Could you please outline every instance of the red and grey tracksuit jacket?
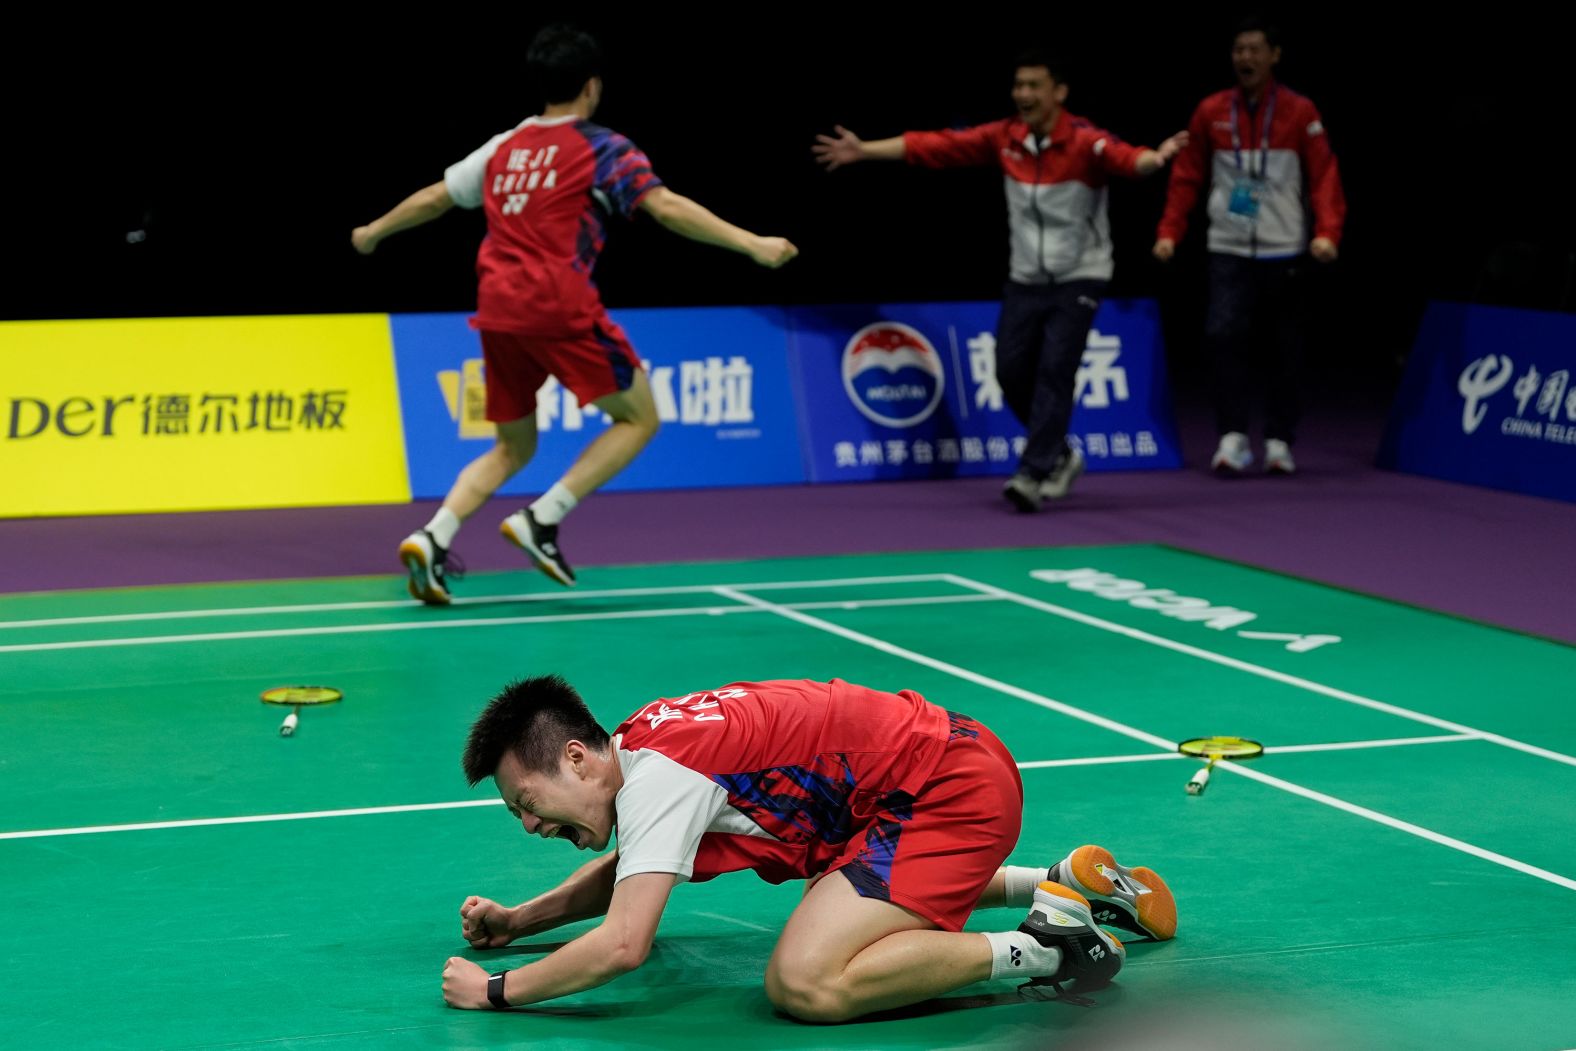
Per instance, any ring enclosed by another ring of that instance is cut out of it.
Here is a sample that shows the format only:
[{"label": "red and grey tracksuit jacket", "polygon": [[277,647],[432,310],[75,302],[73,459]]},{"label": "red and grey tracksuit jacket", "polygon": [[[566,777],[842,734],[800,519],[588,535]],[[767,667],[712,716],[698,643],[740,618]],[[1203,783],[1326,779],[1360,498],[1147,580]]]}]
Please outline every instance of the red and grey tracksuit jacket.
[{"label": "red and grey tracksuit jacket", "polygon": [[[1347,208],[1336,160],[1316,108],[1308,98],[1272,81],[1252,112],[1238,87],[1212,94],[1199,103],[1189,124],[1190,144],[1173,160],[1165,209],[1156,237],[1180,242],[1199,194],[1208,178],[1208,250],[1249,258],[1281,258],[1304,253],[1311,237],[1325,237],[1339,244]],[[1262,179],[1257,216],[1234,214],[1230,204],[1238,180],[1255,177]],[[1269,120],[1267,144],[1265,137],[1266,114]],[[1312,211],[1311,235],[1308,219]]]},{"label": "red and grey tracksuit jacket", "polygon": [[907,162],[933,168],[998,164],[1004,174],[1011,244],[1010,279],[1023,285],[1088,279],[1109,281],[1114,267],[1107,207],[1107,184],[1109,176],[1136,177],[1136,161],[1143,151],[1082,119],[1062,110],[1048,137],[1037,138],[1022,119],[1012,118],[957,131],[908,132],[903,135]]}]

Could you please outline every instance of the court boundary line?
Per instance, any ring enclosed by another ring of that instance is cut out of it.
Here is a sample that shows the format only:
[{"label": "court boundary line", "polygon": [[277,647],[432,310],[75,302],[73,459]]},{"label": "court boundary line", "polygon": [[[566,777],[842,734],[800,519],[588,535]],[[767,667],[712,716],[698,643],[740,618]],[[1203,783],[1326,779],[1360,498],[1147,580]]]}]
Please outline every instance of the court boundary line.
[{"label": "court boundary line", "polygon": [[[761,599],[720,587],[719,593],[773,611],[782,617],[1000,692],[1111,730],[1173,752],[1175,744],[1144,731],[941,660]],[[1356,804],[1251,769],[1240,764],[1225,762],[1219,764],[1232,772],[1293,794],[1511,869],[1567,889],[1576,890],[1576,879],[1555,873]],[[1496,736],[1461,727],[1462,732],[1480,734],[1481,739],[1493,741]],[[1013,593],[988,585],[978,585],[1008,595]],[[1020,595],[1031,605],[1037,601]]]},{"label": "court boundary line", "polygon": [[[480,799],[418,804],[398,804],[361,808],[350,808],[160,821],[0,832],[0,841],[125,832],[166,830],[193,827],[208,827],[299,820],[368,816],[504,805],[501,798]],[[1174,751],[1114,756],[1079,757],[1066,759],[1016,762],[1019,770],[1033,770],[1069,766],[1106,764],[1159,759],[1164,760],[1193,758]],[[1368,740],[1279,747],[1274,752],[1323,751],[1345,749],[1391,747],[1419,744],[1452,742],[1469,739],[1458,735],[1431,738]]]}]

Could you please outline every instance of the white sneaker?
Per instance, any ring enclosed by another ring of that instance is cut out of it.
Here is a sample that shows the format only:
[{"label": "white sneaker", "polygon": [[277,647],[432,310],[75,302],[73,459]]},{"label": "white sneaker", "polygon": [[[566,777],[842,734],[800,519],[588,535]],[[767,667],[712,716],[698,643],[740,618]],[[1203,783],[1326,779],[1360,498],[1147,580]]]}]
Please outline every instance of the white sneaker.
[{"label": "white sneaker", "polygon": [[1051,472],[1040,484],[1040,494],[1043,498],[1053,500],[1065,497],[1074,481],[1083,473],[1085,466],[1085,459],[1081,450],[1075,447],[1069,447]]},{"label": "white sneaker", "polygon": [[1265,444],[1265,469],[1269,474],[1290,475],[1296,473],[1296,465],[1289,446],[1285,441],[1278,439],[1268,439]]},{"label": "white sneaker", "polygon": [[1240,432],[1229,432],[1222,436],[1211,462],[1211,467],[1218,475],[1231,477],[1239,476],[1251,465],[1253,458],[1247,436]]}]

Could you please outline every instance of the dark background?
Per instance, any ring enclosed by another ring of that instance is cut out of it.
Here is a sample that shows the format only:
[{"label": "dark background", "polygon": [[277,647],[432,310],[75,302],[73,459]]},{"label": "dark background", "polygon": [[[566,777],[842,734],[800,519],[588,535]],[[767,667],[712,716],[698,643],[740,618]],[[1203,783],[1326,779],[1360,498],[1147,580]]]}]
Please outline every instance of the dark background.
[{"label": "dark background", "polygon": [[[553,18],[522,6],[364,13],[250,11],[164,23],[149,15],[16,32],[5,73],[8,208],[0,318],[30,318],[466,310],[474,306],[472,259],[484,226],[480,212],[455,214],[387,241],[371,259],[351,251],[348,232],[442,175],[445,166],[538,108],[519,64],[535,28]],[[609,58],[605,102],[595,118],[637,141],[669,185],[746,228],[793,238],[804,254],[782,272],[761,271],[743,257],[682,241],[647,220],[615,224],[597,278],[609,307],[997,298],[1007,247],[1000,177],[994,170],[936,172],[872,163],[826,175],[809,155],[814,135],[840,122],[866,138],[1006,117],[1013,54],[1038,41],[1071,58],[1071,111],[1148,146],[1183,126],[1204,94],[1231,85],[1230,31],[1247,8],[1201,5],[1185,11],[1092,3],[1003,9],[758,5],[578,17],[602,38]],[[1383,390],[1392,384],[1427,299],[1460,299],[1559,310],[1576,310],[1576,195],[1572,191],[1570,51],[1547,14],[1500,5],[1473,13],[1386,14],[1355,5],[1261,7],[1287,34],[1280,79],[1318,105],[1341,164],[1350,210],[1340,262],[1320,274],[1314,378],[1327,387]],[[1179,258],[1164,269],[1147,256],[1164,197],[1165,175],[1111,189],[1118,266],[1112,294],[1160,297],[1174,373],[1185,384],[1196,370],[1203,295],[1202,215],[1197,215]]]}]

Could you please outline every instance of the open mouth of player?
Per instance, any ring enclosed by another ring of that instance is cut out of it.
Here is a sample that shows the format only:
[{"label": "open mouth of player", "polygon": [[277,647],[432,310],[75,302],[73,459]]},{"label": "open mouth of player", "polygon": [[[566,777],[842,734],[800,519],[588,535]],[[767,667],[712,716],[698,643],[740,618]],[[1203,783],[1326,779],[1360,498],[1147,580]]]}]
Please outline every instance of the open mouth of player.
[{"label": "open mouth of player", "polygon": [[580,838],[578,830],[571,826],[564,825],[557,828],[550,838],[558,838],[566,840],[577,847],[580,847]]}]

